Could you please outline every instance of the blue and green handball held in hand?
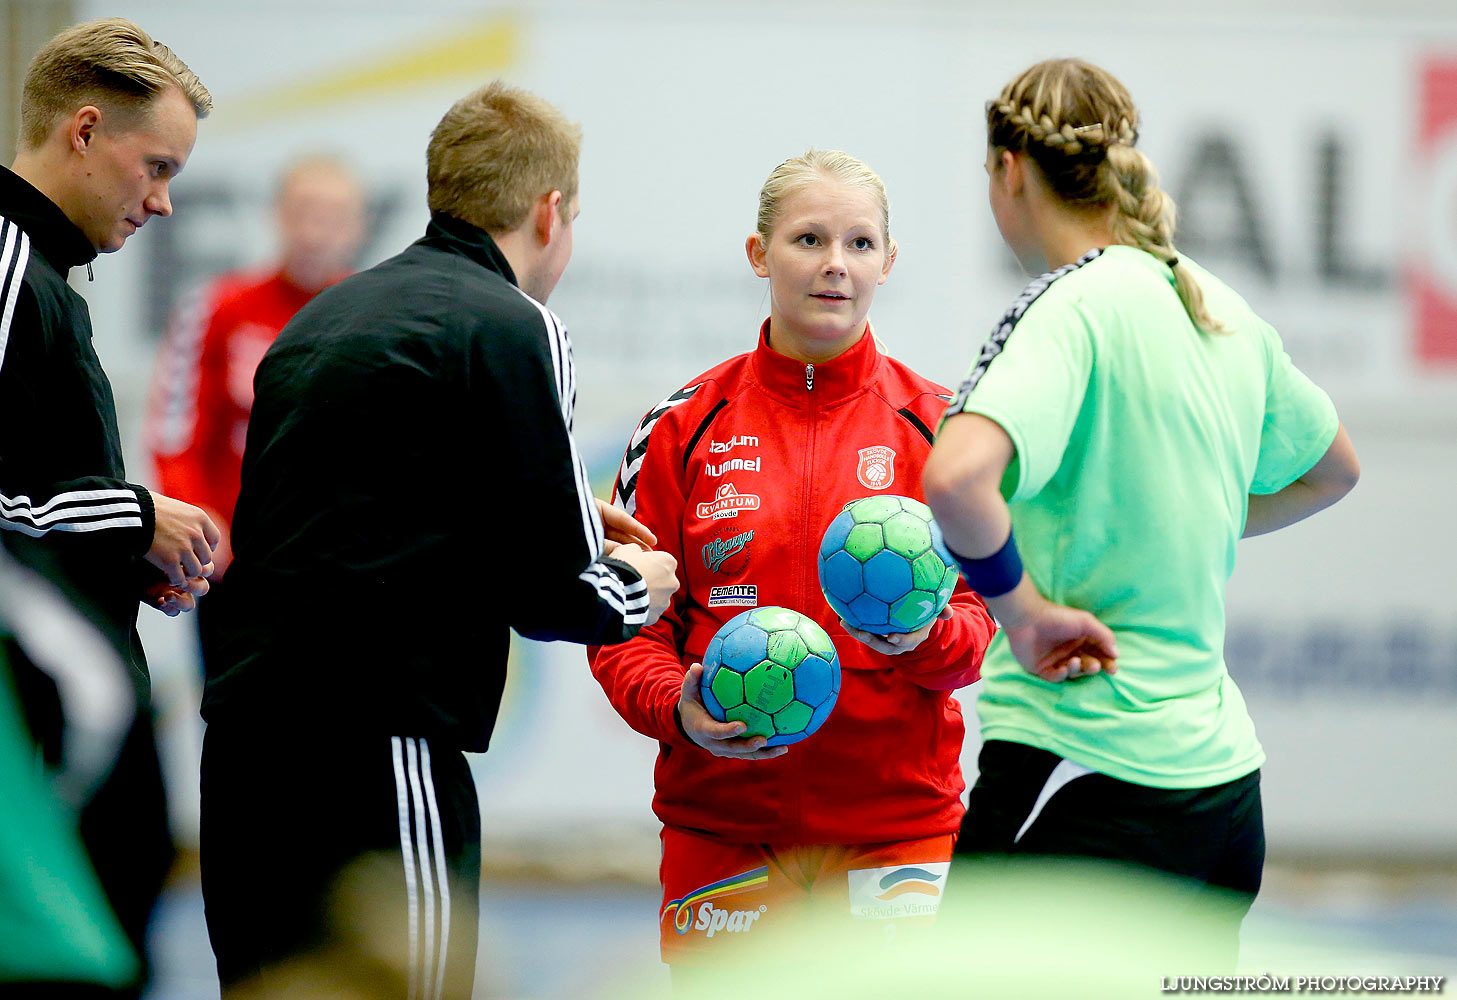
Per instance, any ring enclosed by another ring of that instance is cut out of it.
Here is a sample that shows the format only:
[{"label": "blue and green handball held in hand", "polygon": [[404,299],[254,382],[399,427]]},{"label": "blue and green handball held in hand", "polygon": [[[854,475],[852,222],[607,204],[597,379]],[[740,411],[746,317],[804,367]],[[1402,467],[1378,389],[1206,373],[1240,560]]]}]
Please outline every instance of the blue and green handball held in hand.
[{"label": "blue and green handball held in hand", "polygon": [[819,551],[819,578],[827,603],[848,624],[863,631],[880,635],[915,632],[934,620],[947,605],[960,573],[927,506],[918,500],[898,495],[876,495],[851,501],[826,529]]},{"label": "blue and green handball held in hand", "polygon": [[764,606],[739,614],[719,628],[704,654],[700,694],[707,711],[720,722],[743,721],[748,727],[743,737],[765,736],[769,747],[797,743],[816,731],[829,716],[839,693],[841,676],[838,655],[827,633],[809,617],[784,607]]}]

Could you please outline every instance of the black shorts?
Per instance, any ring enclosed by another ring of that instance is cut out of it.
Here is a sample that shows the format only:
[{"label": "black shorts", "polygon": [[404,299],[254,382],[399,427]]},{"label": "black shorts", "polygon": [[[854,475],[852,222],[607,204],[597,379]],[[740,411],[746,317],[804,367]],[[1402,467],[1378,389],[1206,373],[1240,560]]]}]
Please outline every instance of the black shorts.
[{"label": "black shorts", "polygon": [[957,847],[958,855],[1059,855],[1128,862],[1226,890],[1243,899],[1241,917],[1260,888],[1265,848],[1258,770],[1230,782],[1206,788],[1168,789],[1137,785],[1082,768],[1046,750],[1010,741],[988,740],[979,754],[980,775],[972,791]]},{"label": "black shorts", "polygon": [[223,989],[245,984],[264,995],[329,983],[399,981],[399,995],[426,999],[470,996],[476,959],[480,865],[480,812],[474,784],[463,754],[420,737],[380,736],[327,741],[279,728],[214,722],[205,732],[201,775],[201,875],[207,924]]}]

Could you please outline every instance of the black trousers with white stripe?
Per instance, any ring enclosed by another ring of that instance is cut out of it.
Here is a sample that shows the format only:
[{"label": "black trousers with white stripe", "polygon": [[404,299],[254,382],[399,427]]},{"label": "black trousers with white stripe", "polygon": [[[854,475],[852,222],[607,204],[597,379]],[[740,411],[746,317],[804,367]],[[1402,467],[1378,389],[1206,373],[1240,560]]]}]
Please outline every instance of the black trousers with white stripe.
[{"label": "black trousers with white stripe", "polygon": [[420,737],[363,737],[329,741],[279,729],[214,722],[205,733],[202,761],[201,864],[206,920],[225,996],[283,996],[358,983],[372,996],[398,995],[403,1000],[470,997],[476,959],[481,831],[476,790],[464,755]]},{"label": "black trousers with white stripe", "polygon": [[1189,789],[1161,789],[1134,784],[1081,768],[1072,769],[1054,753],[1020,743],[992,739],[984,744],[979,759],[979,771],[956,850],[958,854],[1021,854],[1079,856],[1135,863],[1253,898],[1260,888],[1265,849],[1258,771],[1218,786]]},{"label": "black trousers with white stripe", "polygon": [[1216,952],[1221,946],[1231,967],[1237,955],[1239,928],[1260,887],[1266,850],[1258,769],[1234,781],[1210,787],[1187,789],[1154,788],[1124,781],[1083,768],[1046,750],[1011,741],[988,740],[979,754],[979,777],[972,790],[955,854],[982,860],[1001,857],[1071,857],[1138,866],[1177,877],[1182,884],[1169,883],[1175,893],[1183,894],[1183,886],[1202,886],[1211,891],[1190,895],[1191,903],[1227,933],[1225,941],[1210,943]]}]

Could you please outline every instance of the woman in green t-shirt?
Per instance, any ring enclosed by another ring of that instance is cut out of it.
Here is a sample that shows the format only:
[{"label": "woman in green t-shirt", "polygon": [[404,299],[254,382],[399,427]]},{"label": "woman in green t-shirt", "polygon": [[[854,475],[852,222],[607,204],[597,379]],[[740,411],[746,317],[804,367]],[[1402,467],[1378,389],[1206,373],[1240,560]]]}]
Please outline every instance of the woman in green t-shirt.
[{"label": "woman in green t-shirt", "polygon": [[1265,849],[1258,777],[1264,757],[1244,703],[1223,662],[1224,596],[1238,538],[1286,527],[1336,501],[1356,484],[1358,462],[1328,397],[1292,364],[1277,335],[1233,290],[1174,250],[1174,206],[1137,142],[1138,112],[1124,87],[1107,72],[1076,59],[1039,63],[1012,80],[987,107],[989,197],[1002,237],[1034,279],[993,331],[949,411],[925,472],[926,496],[972,588],[984,597],[1004,629],[987,653],[980,707],[984,745],[958,852],[1083,855],[1140,864],[1232,891],[1236,929],[1259,887]]}]

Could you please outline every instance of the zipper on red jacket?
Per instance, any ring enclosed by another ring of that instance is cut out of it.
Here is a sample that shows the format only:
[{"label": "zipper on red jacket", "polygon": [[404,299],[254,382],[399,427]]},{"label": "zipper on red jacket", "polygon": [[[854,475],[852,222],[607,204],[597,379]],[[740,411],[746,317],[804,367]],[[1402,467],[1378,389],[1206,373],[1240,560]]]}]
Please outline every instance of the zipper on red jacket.
[{"label": "zipper on red jacket", "polygon": [[[814,365],[807,363],[805,369],[807,432],[805,459],[801,482],[805,484],[802,512],[799,522],[799,531],[803,536],[795,547],[802,560],[805,553],[817,553],[819,548],[818,528],[811,521],[814,491],[810,485],[815,481],[815,448],[819,416],[817,398],[813,395],[814,383]],[[797,774],[792,786],[795,790],[792,826],[795,843],[802,842],[804,836],[803,799],[804,778],[802,774]],[[801,592],[796,595],[799,609],[808,609],[818,594]],[[798,579],[817,578],[817,567],[801,565]],[[799,758],[795,756],[795,767],[798,772]]]}]

